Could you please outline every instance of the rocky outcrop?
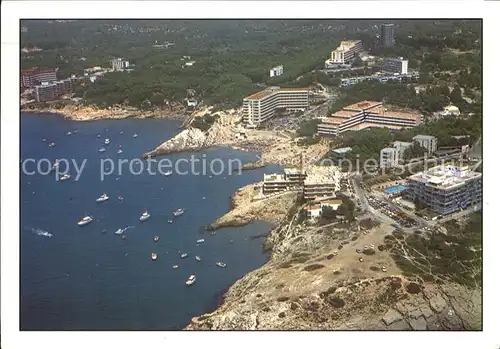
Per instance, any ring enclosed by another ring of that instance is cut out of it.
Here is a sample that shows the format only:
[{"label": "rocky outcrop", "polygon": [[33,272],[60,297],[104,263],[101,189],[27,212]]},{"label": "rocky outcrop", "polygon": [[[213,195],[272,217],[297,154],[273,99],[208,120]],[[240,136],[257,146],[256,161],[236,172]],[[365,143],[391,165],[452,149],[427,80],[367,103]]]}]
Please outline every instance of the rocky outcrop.
[{"label": "rocky outcrop", "polygon": [[286,193],[269,198],[255,200],[254,197],[260,191],[254,189],[259,183],[253,183],[239,189],[231,198],[231,205],[232,209],[226,214],[207,226],[207,230],[215,230],[224,227],[245,225],[255,220],[263,220],[277,223],[284,219],[291,208],[295,205],[297,198],[297,193]]},{"label": "rocky outcrop", "polygon": [[143,111],[136,108],[127,107],[99,108],[95,106],[89,106],[69,104],[58,107],[56,102],[49,105],[27,106],[22,109],[23,111],[38,112],[49,112],[61,114],[66,118],[76,121],[92,121],[104,119],[123,119],[131,117],[142,118],[157,118],[180,119],[185,118],[185,109],[178,105],[171,108],[163,108],[147,111]]},{"label": "rocky outcrop", "polygon": [[198,151],[208,146],[205,133],[197,128],[189,128],[182,131],[174,137],[158,146],[157,148],[151,151],[144,154],[143,155],[144,158],[151,157],[173,153],[187,151]]}]

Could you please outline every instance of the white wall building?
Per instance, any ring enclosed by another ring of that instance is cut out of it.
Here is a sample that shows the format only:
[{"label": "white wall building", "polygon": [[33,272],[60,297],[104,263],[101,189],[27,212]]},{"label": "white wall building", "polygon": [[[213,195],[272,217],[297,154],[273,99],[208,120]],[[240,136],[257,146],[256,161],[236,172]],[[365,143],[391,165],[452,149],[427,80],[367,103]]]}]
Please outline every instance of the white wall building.
[{"label": "white wall building", "polygon": [[397,150],[397,153],[398,161],[403,159],[405,150],[412,146],[413,143],[412,142],[408,142],[396,141],[393,143],[393,147]]},{"label": "white wall building", "polygon": [[421,146],[427,149],[427,155],[431,154],[437,150],[437,138],[433,136],[423,135],[418,135],[412,138],[414,142],[418,142]]},{"label": "white wall building", "polygon": [[122,58],[116,58],[111,61],[112,69],[114,71],[123,71],[124,69],[129,67],[129,61]]},{"label": "white wall building", "polygon": [[270,70],[270,77],[272,77],[281,76],[283,73],[284,72],[283,65],[280,65],[275,67],[271,69]]},{"label": "white wall building", "polygon": [[398,152],[396,148],[385,148],[380,151],[380,160],[379,167],[382,168],[388,168],[395,167],[398,163]]},{"label": "white wall building", "polygon": [[439,116],[444,118],[451,117],[458,117],[460,116],[460,112],[459,108],[453,105],[449,105],[445,107],[444,106],[443,111],[439,112]]}]

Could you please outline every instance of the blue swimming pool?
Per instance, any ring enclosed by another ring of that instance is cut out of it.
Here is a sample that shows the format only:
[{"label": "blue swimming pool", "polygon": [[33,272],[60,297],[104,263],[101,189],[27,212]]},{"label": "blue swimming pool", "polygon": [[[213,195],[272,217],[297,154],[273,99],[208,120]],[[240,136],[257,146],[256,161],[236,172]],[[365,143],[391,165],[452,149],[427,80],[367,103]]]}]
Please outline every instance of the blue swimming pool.
[{"label": "blue swimming pool", "polygon": [[390,187],[385,189],[384,191],[389,194],[396,193],[394,192],[399,192],[407,189],[407,187],[402,185],[397,185],[399,186]]}]

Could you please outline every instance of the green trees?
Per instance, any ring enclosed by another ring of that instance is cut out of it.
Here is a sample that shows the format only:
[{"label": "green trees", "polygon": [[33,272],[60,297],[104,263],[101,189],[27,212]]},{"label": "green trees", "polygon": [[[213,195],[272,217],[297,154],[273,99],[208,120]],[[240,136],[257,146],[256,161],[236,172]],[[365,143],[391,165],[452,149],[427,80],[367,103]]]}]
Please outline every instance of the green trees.
[{"label": "green trees", "polygon": [[408,161],[409,160],[423,157],[424,155],[427,151],[427,149],[421,146],[418,142],[414,142],[413,144],[406,149],[405,150],[403,156],[404,160]]}]

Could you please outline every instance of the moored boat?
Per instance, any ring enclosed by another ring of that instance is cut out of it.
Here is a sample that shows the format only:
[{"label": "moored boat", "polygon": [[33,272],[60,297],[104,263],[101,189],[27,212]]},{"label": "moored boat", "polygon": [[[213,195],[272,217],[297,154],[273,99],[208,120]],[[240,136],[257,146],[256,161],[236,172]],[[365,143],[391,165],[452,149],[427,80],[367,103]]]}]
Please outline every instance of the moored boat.
[{"label": "moored boat", "polygon": [[226,263],[221,262],[217,262],[216,265],[221,268],[225,268],[226,267]]},{"label": "moored boat", "polygon": [[196,261],[200,262],[201,261],[201,257],[197,256],[195,256]]},{"label": "moored boat", "polygon": [[178,209],[172,213],[174,214],[172,215],[176,216],[176,217],[181,215],[184,214],[184,210],[179,208],[180,209]]},{"label": "moored boat", "polygon": [[106,201],[109,199],[109,196],[105,193],[104,192],[101,196],[96,199],[97,204],[98,203]]},{"label": "moored boat", "polygon": [[196,241],[198,245],[199,244],[206,242],[205,241],[204,239],[199,239]]},{"label": "moored boat", "polygon": [[119,154],[123,153],[123,150],[122,149],[118,149],[117,154]]},{"label": "moored boat", "polygon": [[157,254],[156,253],[152,253],[151,256],[151,257],[153,261],[157,259]]},{"label": "moored boat", "polygon": [[189,256],[188,255],[187,253],[184,253],[179,256],[183,259]]},{"label": "moored boat", "polygon": [[118,229],[117,232],[116,230],[114,234],[119,235],[123,234],[124,230],[125,229],[120,229],[122,228]]},{"label": "moored boat", "polygon": [[141,222],[145,221],[150,218],[150,215],[147,210],[145,211],[144,212],[139,219],[140,219]]},{"label": "moored boat", "polygon": [[102,147],[98,149],[98,152],[102,152],[101,153],[106,151],[107,150],[103,147]]},{"label": "moored boat", "polygon": [[110,139],[108,138],[106,138],[104,142],[105,145],[109,145],[110,143]]},{"label": "moored boat", "polygon": [[174,265],[173,264],[172,269],[176,269],[180,266],[177,265]]},{"label": "moored boat", "polygon": [[49,147],[53,147],[56,146],[56,143],[52,142],[49,144]]},{"label": "moored boat", "polygon": [[92,222],[93,220],[94,219],[90,216],[86,216],[80,220],[77,224],[80,226],[84,226]]},{"label": "moored boat", "polygon": [[62,175],[59,179],[59,181],[65,181],[71,178],[71,175],[68,173],[66,173]]},{"label": "moored boat", "polygon": [[173,174],[173,172],[172,171],[168,171],[164,173],[164,176],[169,176]]},{"label": "moored boat", "polygon": [[137,138],[139,136],[135,133],[133,136],[133,138]]},{"label": "moored boat", "polygon": [[159,241],[159,236],[154,236],[154,240],[155,242]]},{"label": "moored boat", "polygon": [[171,219],[170,218],[167,222],[171,224],[172,222],[173,224],[173,220]]},{"label": "moored boat", "polygon": [[196,279],[196,277],[193,273],[193,275],[190,275],[188,279],[187,279],[185,283],[189,286],[195,283]]},{"label": "moored boat", "polygon": [[70,131],[68,131],[66,135],[70,136],[71,134],[72,136],[72,132]]}]

